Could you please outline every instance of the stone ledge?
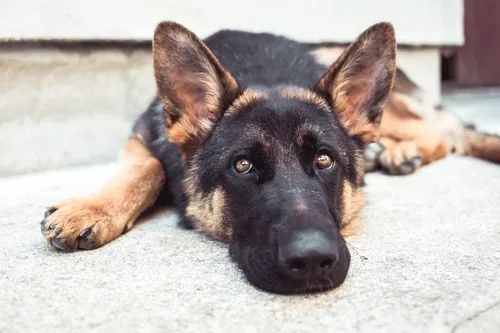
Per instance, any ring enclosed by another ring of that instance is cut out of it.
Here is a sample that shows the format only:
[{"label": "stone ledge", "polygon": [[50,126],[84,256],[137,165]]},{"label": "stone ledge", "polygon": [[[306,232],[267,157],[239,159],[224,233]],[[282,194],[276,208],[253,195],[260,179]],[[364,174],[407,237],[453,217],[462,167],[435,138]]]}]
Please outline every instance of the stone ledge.
[{"label": "stone ledge", "polygon": [[[112,46],[104,44],[65,44],[53,45],[20,43],[13,45],[0,45],[0,70],[2,77],[0,84],[0,129],[5,139],[0,141],[0,176],[75,165],[104,162],[114,160],[136,117],[147,107],[155,93],[150,46],[146,44],[116,44]],[[403,50],[398,59],[411,76],[435,96],[439,96],[439,52],[436,48]]]},{"label": "stone ledge", "polygon": [[463,43],[463,7],[462,0],[387,0],[383,1],[363,0],[348,1],[342,0],[309,0],[306,4],[301,0],[276,1],[258,0],[247,2],[216,0],[209,1],[135,0],[128,0],[125,6],[121,0],[92,1],[60,0],[41,0],[37,1],[25,0],[3,1],[0,13],[0,40],[54,40],[151,40],[155,25],[161,20],[174,20],[186,26],[203,38],[222,28],[239,29],[257,32],[269,32],[281,34],[306,42],[322,42],[326,41],[349,42],[370,25],[382,21],[390,21],[395,25],[399,42],[411,45],[459,45]]}]

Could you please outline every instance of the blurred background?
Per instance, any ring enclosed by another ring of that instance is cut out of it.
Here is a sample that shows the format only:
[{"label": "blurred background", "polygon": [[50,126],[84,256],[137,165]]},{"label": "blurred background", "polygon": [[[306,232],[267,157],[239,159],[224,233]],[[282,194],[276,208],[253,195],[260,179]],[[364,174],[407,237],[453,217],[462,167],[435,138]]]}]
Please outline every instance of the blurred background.
[{"label": "blurred background", "polygon": [[[143,111],[154,95],[155,89],[152,72],[151,39],[155,25],[162,20],[174,20],[184,25],[203,38],[220,29],[226,28],[280,34],[304,42],[343,47],[370,25],[380,21],[389,21],[395,25],[398,43],[398,63],[414,81],[425,89],[433,103],[449,102],[451,106],[469,103],[471,112],[486,99],[493,111],[499,102],[500,68],[500,0],[318,0],[240,1],[106,0],[0,0],[0,133],[0,176],[4,176],[61,167],[111,161],[115,158],[137,115]],[[491,113],[491,117],[499,118],[498,113]]]}]

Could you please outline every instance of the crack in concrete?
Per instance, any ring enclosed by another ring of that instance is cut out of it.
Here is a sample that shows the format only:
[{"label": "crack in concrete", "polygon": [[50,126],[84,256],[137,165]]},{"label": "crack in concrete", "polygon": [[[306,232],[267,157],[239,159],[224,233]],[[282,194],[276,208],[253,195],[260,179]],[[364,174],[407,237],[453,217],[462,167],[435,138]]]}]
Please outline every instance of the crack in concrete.
[{"label": "crack in concrete", "polygon": [[500,299],[489,306],[483,309],[478,311],[470,316],[460,321],[453,326],[450,332],[451,333],[455,333],[462,325],[471,321],[477,318],[483,314],[491,310],[500,305]]}]

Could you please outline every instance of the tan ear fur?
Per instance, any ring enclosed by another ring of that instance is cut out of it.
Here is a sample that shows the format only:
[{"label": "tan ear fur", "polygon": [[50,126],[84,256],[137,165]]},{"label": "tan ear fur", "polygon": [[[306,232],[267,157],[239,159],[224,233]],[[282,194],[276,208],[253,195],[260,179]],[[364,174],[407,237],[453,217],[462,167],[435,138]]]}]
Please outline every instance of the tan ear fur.
[{"label": "tan ear fur", "polygon": [[315,90],[327,99],[350,135],[360,138],[362,142],[367,143],[377,140],[378,130],[382,115],[383,107],[392,88],[396,69],[396,46],[394,30],[390,23],[380,23],[371,27],[361,34],[343,53],[316,85]]},{"label": "tan ear fur", "polygon": [[215,122],[222,114],[224,110],[239,93],[239,87],[236,81],[227,70],[225,70],[216,57],[196,35],[184,27],[174,22],[160,22],[156,28],[153,41],[153,48],[154,70],[158,94],[164,106],[168,140],[185,150],[195,147],[201,143],[209,134]]}]

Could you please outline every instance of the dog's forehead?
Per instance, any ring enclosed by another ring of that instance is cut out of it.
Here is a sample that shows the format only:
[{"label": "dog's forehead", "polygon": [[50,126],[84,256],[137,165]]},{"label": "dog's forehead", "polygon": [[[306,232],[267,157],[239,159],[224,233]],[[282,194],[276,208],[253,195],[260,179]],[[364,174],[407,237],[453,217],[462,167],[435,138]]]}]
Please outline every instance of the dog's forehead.
[{"label": "dog's forehead", "polygon": [[275,138],[283,140],[297,139],[306,134],[313,133],[320,136],[328,132],[340,131],[340,126],[335,120],[328,105],[325,100],[310,90],[300,88],[284,87],[265,91],[261,90],[256,91],[246,90],[230,107],[226,115],[234,121],[232,127],[240,132],[242,138],[246,139],[257,138],[266,142]]}]

